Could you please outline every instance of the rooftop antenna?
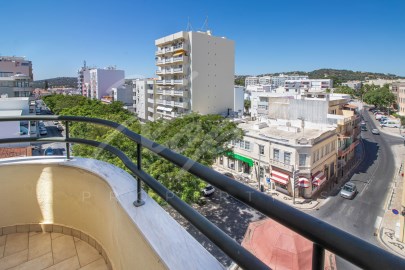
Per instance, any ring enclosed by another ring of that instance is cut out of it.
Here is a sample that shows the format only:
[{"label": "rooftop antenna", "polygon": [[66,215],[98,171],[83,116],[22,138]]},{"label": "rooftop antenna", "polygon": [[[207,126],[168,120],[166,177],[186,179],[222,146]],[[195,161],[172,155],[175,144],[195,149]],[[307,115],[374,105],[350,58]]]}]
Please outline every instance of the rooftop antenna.
[{"label": "rooftop antenna", "polygon": [[193,31],[191,23],[189,17],[188,18],[187,27],[186,31],[189,32],[189,31]]},{"label": "rooftop antenna", "polygon": [[84,65],[84,69],[86,69],[86,61],[85,59],[83,63]]},{"label": "rooftop antenna", "polygon": [[201,28],[201,32],[202,31],[210,30],[208,28],[208,16],[206,16],[206,18]]}]

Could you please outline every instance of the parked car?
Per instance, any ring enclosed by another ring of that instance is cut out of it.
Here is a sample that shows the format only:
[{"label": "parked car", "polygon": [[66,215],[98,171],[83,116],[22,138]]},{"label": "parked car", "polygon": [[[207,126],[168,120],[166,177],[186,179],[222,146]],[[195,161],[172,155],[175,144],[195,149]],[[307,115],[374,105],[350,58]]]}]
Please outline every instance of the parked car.
[{"label": "parked car", "polygon": [[366,126],[361,126],[361,131],[367,131],[368,130]]},{"label": "parked car", "polygon": [[44,151],[44,155],[49,156],[50,155],[54,155],[54,150],[52,148],[48,148]]},{"label": "parked car", "polygon": [[46,128],[39,127],[41,128],[39,129],[40,135],[47,135],[47,132]]},{"label": "parked car", "polygon": [[382,122],[381,125],[382,127],[386,127],[399,128],[400,126],[400,121],[390,119],[386,119],[388,120]]},{"label": "parked car", "polygon": [[211,185],[207,185],[202,191],[202,192],[204,196],[208,196],[212,195],[215,191],[215,188]]},{"label": "parked car", "polygon": [[371,130],[372,134],[379,135],[380,133],[378,129],[373,129]]},{"label": "parked car", "polygon": [[63,131],[64,129],[64,128],[60,123],[59,125],[58,123],[57,128],[59,131]]},{"label": "parked car", "polygon": [[53,121],[54,126],[55,125],[58,125],[60,123],[57,121]]},{"label": "parked car", "polygon": [[340,192],[340,196],[344,198],[351,199],[353,199],[355,196],[357,192],[357,189],[355,184],[350,182],[347,182],[342,188]]}]

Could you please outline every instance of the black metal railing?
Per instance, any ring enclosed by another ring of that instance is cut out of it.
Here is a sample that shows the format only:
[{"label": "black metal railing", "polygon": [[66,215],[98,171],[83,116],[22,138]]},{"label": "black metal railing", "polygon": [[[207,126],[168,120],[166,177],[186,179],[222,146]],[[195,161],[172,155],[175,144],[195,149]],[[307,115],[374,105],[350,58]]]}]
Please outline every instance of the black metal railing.
[{"label": "black metal railing", "polygon": [[[138,182],[138,188],[137,197],[134,203],[135,206],[140,206],[144,203],[141,198],[140,185],[141,180],[166,201],[192,224],[206,236],[240,266],[245,269],[269,269],[268,267],[230,237],[191,207],[151,176],[142,170],[141,163],[141,149],[145,148],[162,157],[185,170],[226,192],[248,205],[296,232],[313,242],[313,248],[312,269],[324,269],[324,250],[326,249],[352,263],[364,269],[405,269],[405,260],[316,218],[309,215],[274,199],[269,196],[236,181],[230,179],[222,174],[135,133],[120,124],[111,121],[93,118],[70,116],[23,116],[21,117],[0,117],[0,121],[45,120],[60,120],[65,121],[66,129],[66,137],[30,138],[14,138],[0,139],[0,144],[23,142],[65,142],[67,146],[67,156],[69,160],[69,143],[80,143],[98,147],[115,154],[136,177]],[[69,125],[70,121],[77,121],[103,125],[113,128],[125,135],[137,144],[137,164],[135,164],[120,150],[107,144],[90,140],[69,137]]]}]

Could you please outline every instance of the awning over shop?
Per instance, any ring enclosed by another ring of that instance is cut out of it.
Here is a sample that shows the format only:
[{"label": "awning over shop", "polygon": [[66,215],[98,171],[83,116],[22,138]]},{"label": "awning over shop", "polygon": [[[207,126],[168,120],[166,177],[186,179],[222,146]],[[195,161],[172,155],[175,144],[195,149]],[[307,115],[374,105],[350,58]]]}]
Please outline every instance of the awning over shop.
[{"label": "awning over shop", "polygon": [[318,171],[312,178],[312,184],[317,186],[321,186],[326,179],[326,177],[322,171]]},{"label": "awning over shop", "polygon": [[242,161],[246,163],[251,167],[253,166],[254,162],[252,159],[245,157],[241,155],[236,154],[230,151],[225,153],[227,154],[226,155],[231,158]]},{"label": "awning over shop", "polygon": [[183,50],[180,51],[175,53],[174,52],[173,56],[178,56],[183,54],[186,52]]},{"label": "awning over shop", "polygon": [[299,180],[299,184],[297,184],[301,187],[307,188],[310,187],[310,180],[304,177],[301,177],[300,175]]},{"label": "awning over shop", "polygon": [[285,174],[275,170],[272,170],[271,173],[271,180],[279,183],[285,185],[287,185],[289,181],[289,175]]}]

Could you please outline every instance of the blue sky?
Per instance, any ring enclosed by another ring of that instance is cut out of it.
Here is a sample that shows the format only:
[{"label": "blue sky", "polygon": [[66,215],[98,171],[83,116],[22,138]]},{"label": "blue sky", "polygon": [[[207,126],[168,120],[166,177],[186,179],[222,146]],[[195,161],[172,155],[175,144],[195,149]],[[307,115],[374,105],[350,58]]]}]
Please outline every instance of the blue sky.
[{"label": "blue sky", "polygon": [[194,31],[199,31],[208,15],[208,26],[214,35],[226,37],[235,41],[235,74],[257,74],[298,70],[309,71],[320,68],[332,68],[397,74],[405,77],[405,0],[375,0],[274,1],[190,1],[120,1],[90,0],[86,1],[66,0],[20,0],[2,2],[1,7],[0,23],[2,26],[0,42],[0,55],[25,56],[33,62],[35,80],[64,76],[76,76],[76,71],[86,59],[87,64],[102,67],[113,65],[125,70],[126,77],[153,76],[156,68],[154,64],[155,39],[186,29],[188,17]]}]

